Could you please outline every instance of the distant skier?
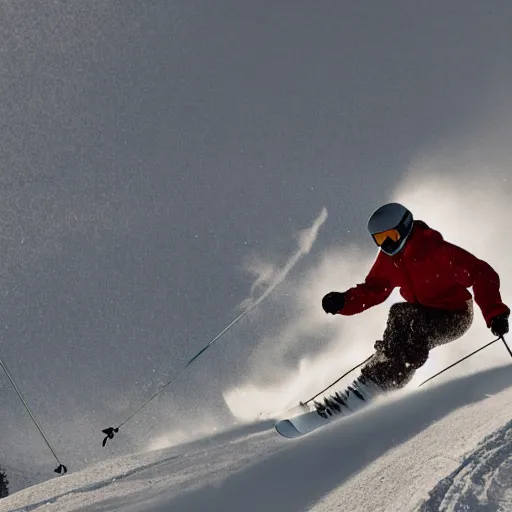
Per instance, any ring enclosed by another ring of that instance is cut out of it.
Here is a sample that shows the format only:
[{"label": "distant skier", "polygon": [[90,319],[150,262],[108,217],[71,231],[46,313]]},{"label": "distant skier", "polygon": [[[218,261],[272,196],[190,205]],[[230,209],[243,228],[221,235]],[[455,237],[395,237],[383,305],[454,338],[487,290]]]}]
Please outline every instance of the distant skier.
[{"label": "distant skier", "polygon": [[473,321],[473,300],[468,288],[473,287],[474,300],[480,307],[487,325],[495,336],[502,336],[509,332],[508,318],[511,310],[501,301],[499,276],[489,265],[465,250],[445,241],[440,233],[428,227],[423,221],[414,220],[410,211],[398,203],[391,203],[378,208],[368,220],[368,229],[380,250],[375,262],[364,282],[344,292],[331,292],[323,297],[322,306],[327,314],[354,315],[381,303],[398,287],[405,301],[391,306],[383,338],[375,343],[375,355],[361,370],[361,376],[343,392],[326,399],[324,403],[315,403],[317,411],[321,416],[327,417],[336,412],[357,408],[358,404],[379,393],[403,387],[410,381],[416,370],[426,363],[430,349],[458,339],[467,332]]}]

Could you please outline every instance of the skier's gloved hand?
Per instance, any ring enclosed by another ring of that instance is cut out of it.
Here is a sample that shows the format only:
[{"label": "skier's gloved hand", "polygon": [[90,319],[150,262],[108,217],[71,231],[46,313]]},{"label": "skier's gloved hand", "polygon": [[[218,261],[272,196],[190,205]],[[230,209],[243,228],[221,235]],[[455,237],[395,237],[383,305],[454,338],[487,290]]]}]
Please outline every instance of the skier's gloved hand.
[{"label": "skier's gloved hand", "polygon": [[503,315],[499,315],[493,318],[491,322],[491,332],[496,336],[503,336],[509,332],[509,323],[508,319],[509,315],[504,313]]},{"label": "skier's gloved hand", "polygon": [[345,293],[337,292],[330,292],[323,297],[322,302],[322,307],[326,313],[336,314],[343,309],[345,302]]}]

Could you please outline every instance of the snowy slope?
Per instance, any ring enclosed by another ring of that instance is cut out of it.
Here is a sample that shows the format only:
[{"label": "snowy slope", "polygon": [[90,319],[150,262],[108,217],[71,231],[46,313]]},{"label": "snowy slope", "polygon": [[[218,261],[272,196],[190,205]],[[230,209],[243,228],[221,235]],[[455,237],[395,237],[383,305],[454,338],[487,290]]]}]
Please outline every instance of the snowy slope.
[{"label": "snowy slope", "polygon": [[24,490],[0,502],[0,511],[26,510],[65,511],[198,511],[213,510],[253,512],[261,510],[287,512],[310,510],[315,512],[348,511],[481,511],[512,510],[511,484],[512,424],[510,420],[510,405],[512,401],[512,367],[507,365],[403,395],[391,397],[362,412],[297,441],[285,441],[274,434],[268,422],[249,426],[219,436],[176,448],[119,458]]}]

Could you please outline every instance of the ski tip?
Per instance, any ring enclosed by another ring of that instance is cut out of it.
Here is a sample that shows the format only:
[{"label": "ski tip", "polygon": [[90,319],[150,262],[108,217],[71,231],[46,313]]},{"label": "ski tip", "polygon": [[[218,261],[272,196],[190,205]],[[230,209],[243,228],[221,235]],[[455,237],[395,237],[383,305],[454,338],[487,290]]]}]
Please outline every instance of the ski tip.
[{"label": "ski tip", "polygon": [[277,422],[274,427],[277,433],[283,437],[290,439],[294,439],[302,435],[293,424],[290,420],[286,419]]}]

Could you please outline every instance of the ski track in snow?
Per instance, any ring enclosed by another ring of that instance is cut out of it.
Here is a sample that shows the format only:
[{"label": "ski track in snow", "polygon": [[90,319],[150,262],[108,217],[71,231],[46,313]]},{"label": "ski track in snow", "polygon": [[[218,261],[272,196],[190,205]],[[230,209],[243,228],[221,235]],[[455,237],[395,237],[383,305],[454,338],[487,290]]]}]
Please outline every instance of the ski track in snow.
[{"label": "ski track in snow", "polygon": [[442,382],[421,391],[392,396],[350,417],[295,441],[284,440],[275,434],[270,423],[248,425],[217,436],[174,448],[108,460],[85,470],[59,477],[19,492],[0,501],[0,512],[78,512],[122,511],[127,512],[194,512],[216,510],[227,512],[259,512],[263,510],[286,512],[368,512],[499,512],[512,511],[512,424],[508,407],[512,398],[512,367],[504,366],[455,380]]},{"label": "ski track in snow", "polygon": [[462,464],[451,474],[440,482],[430,493],[431,497],[421,508],[421,512],[448,512],[465,510],[479,512],[497,512],[507,510],[512,510],[512,420],[505,425],[505,426],[494,433],[486,437],[479,447],[467,456]]}]

